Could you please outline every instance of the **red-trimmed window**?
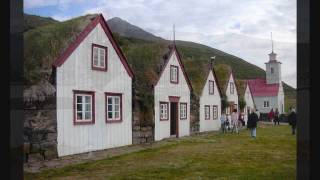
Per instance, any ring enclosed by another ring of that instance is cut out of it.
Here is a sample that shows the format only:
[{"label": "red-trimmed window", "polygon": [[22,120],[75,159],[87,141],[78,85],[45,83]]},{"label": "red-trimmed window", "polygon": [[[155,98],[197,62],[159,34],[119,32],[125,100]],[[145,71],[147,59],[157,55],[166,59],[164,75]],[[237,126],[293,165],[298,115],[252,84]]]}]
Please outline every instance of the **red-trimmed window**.
[{"label": "red-trimmed window", "polygon": [[187,103],[180,103],[180,119],[183,119],[181,120],[186,119],[187,119]]},{"label": "red-trimmed window", "polygon": [[120,93],[105,93],[106,107],[106,121],[107,123],[120,122],[122,121],[122,110],[123,112],[122,105],[122,94]]},{"label": "red-trimmed window", "polygon": [[178,66],[171,65],[170,68],[170,82],[173,83],[177,84],[179,80],[179,70]]},{"label": "red-trimmed window", "polygon": [[160,120],[167,120],[169,119],[168,116],[169,103],[167,102],[160,102]]},{"label": "red-trimmed window", "polygon": [[95,115],[94,92],[92,91],[83,91],[75,90],[73,91],[74,95],[74,124],[94,124],[95,122]]},{"label": "red-trimmed window", "polygon": [[232,82],[230,82],[230,94],[234,94],[234,83]]},{"label": "red-trimmed window", "polygon": [[205,105],[204,107],[205,115],[205,120],[210,120],[210,106],[209,105]]},{"label": "red-trimmed window", "polygon": [[92,44],[92,68],[93,70],[97,70],[106,71],[107,69],[107,47],[95,44]]},{"label": "red-trimmed window", "polygon": [[219,106],[215,105],[213,107],[213,119],[215,119],[213,120],[218,119],[218,107]]},{"label": "red-trimmed window", "polygon": [[209,81],[209,94],[212,95],[214,94],[214,81],[210,80]]}]

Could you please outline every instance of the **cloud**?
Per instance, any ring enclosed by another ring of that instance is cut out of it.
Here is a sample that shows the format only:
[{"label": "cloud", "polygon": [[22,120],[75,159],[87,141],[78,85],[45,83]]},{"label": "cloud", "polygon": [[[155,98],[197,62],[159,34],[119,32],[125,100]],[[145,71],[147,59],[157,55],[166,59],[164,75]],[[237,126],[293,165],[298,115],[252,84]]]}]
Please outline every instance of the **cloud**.
[{"label": "cloud", "polygon": [[[228,52],[259,66],[264,69],[264,63],[268,57],[267,55],[270,51],[270,32],[273,32],[273,37],[279,60],[283,62],[282,69],[284,80],[295,87],[295,79],[291,78],[287,78],[288,74],[296,73],[296,49],[295,45],[296,41],[296,1],[288,0],[267,0],[263,1],[251,0],[242,1],[228,0],[155,0],[152,1],[148,0],[89,0],[81,12],[78,16],[90,13],[102,13],[108,19],[114,17],[119,17],[156,35],[166,39],[172,39],[172,27],[175,23],[176,35],[176,39],[192,41],[204,44]],[[66,0],[62,1],[44,0],[26,0],[26,7],[31,7],[49,5],[56,5],[61,9],[72,6],[79,6],[83,0]],[[55,14],[61,21],[70,17],[70,12]]]},{"label": "cloud", "polygon": [[55,6],[61,9],[61,10],[65,10],[69,8],[71,6],[76,4],[85,2],[85,0],[24,0],[24,7],[25,9],[38,8],[51,6]]}]

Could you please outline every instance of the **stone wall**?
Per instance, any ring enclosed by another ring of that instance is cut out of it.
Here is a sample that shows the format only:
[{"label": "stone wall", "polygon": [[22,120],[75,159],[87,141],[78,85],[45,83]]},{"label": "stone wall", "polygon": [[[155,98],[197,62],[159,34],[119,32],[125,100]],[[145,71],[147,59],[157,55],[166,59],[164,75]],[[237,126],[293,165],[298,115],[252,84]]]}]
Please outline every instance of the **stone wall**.
[{"label": "stone wall", "polygon": [[[154,132],[153,127],[151,124],[153,123],[142,123],[141,119],[143,118],[143,113],[141,113],[139,105],[139,103],[136,99],[136,101],[134,101],[133,114],[132,133],[132,143],[134,144],[138,144],[149,143],[154,141]],[[153,120],[150,120],[150,122],[153,122]],[[153,116],[150,117],[153,118]]]},{"label": "stone wall", "polygon": [[24,110],[24,135],[25,151],[30,153],[29,159],[43,159],[43,156],[40,155],[40,152],[44,152],[46,159],[51,159],[57,157],[57,147],[56,112],[55,108],[56,108],[54,100],[48,100],[41,109],[37,109],[34,107],[26,107]]},{"label": "stone wall", "polygon": [[134,126],[133,131],[133,144],[137,144],[150,143],[154,141],[153,128],[150,126],[146,127]]}]

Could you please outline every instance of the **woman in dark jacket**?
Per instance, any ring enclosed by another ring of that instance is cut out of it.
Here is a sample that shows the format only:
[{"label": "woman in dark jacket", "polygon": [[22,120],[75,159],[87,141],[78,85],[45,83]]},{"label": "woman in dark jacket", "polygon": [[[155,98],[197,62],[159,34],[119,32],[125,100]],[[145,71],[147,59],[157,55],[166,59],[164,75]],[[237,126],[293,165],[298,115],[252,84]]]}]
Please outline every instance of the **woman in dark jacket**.
[{"label": "woman in dark jacket", "polygon": [[289,123],[292,127],[292,135],[295,135],[295,132],[297,120],[296,114],[294,109],[292,109],[291,112],[288,117]]},{"label": "woman in dark jacket", "polygon": [[253,109],[251,114],[249,115],[247,125],[248,129],[252,130],[251,131],[251,137],[256,138],[256,131],[258,119],[258,115],[256,114],[254,109]]}]

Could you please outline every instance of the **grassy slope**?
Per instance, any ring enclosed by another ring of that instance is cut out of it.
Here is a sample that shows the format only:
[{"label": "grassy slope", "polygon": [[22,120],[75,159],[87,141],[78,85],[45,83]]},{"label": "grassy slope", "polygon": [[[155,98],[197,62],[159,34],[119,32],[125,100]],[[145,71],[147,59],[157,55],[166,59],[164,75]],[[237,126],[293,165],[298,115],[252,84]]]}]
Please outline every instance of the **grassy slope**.
[{"label": "grassy slope", "polygon": [[28,30],[41,26],[52,24],[59,22],[60,21],[57,21],[49,17],[47,18],[35,15],[24,14],[24,29],[27,30]]},{"label": "grassy slope", "polygon": [[203,178],[207,179],[218,178],[245,179],[295,179],[296,169],[296,137],[291,135],[290,127],[286,125],[273,127],[272,125],[261,125],[257,130],[257,139],[253,140],[248,136],[249,132],[246,130],[241,131],[239,135],[233,134],[222,134],[214,133],[204,134],[197,136],[171,140],[167,140],[162,146],[120,156],[82,164],[68,166],[60,169],[48,170],[42,172],[38,174],[26,174],[24,179],[48,179],[52,178],[57,179],[84,179],[88,178],[95,179],[126,179],[129,177],[135,179],[170,179],[174,178],[183,179],[196,179]]}]

